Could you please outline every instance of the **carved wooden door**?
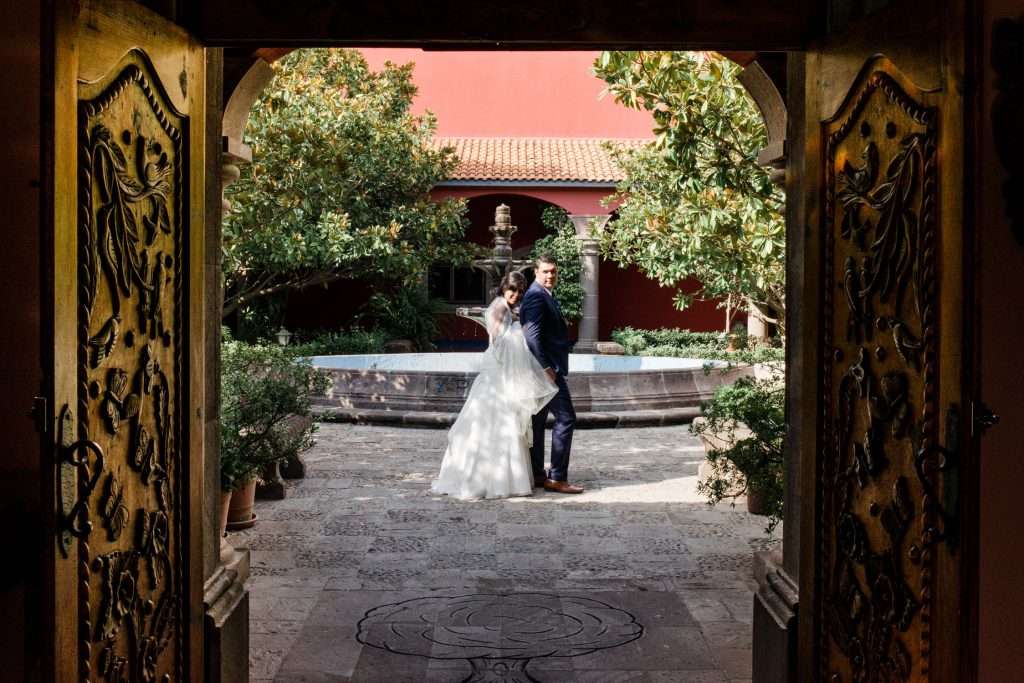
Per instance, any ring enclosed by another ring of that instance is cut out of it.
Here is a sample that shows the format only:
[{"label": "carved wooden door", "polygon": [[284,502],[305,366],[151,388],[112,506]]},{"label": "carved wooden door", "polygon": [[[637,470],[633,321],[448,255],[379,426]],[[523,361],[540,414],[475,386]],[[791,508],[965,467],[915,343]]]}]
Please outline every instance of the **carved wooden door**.
[{"label": "carved wooden door", "polygon": [[43,676],[56,680],[193,681],[201,670],[201,594],[197,582],[202,453],[197,370],[203,368],[201,298],[203,213],[202,170],[204,91],[203,50],[181,29],[130,2],[55,2],[52,230],[53,444],[50,604],[53,622]]},{"label": "carved wooden door", "polygon": [[951,15],[937,2],[896,2],[880,13],[851,21],[806,55],[806,203],[811,229],[804,256],[817,281],[819,324],[802,331],[819,350],[818,433],[813,466],[803,471],[813,478],[813,544],[805,537],[801,600],[801,675],[805,681],[961,681],[961,661],[971,635],[963,632],[963,545],[960,531],[959,484],[966,443],[963,359],[965,307],[971,284],[965,281],[964,132],[961,28],[965,17]]}]

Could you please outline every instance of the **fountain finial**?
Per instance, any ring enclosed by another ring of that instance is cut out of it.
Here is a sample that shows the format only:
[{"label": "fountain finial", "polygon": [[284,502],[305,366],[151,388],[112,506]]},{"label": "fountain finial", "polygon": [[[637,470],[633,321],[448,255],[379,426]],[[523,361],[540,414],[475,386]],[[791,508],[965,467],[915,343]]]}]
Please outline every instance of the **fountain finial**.
[{"label": "fountain finial", "polygon": [[[511,223],[510,207],[504,204],[496,206],[494,224],[488,228],[495,235],[490,257],[473,261],[471,266],[485,273],[488,283],[488,291],[487,304],[498,295],[501,282],[507,273],[513,270],[521,270],[531,264],[530,259],[514,259],[511,244],[511,236],[518,228]],[[461,307],[456,309],[456,315],[472,319],[486,327],[482,314],[485,308],[477,307]]]},{"label": "fountain finial", "polygon": [[495,235],[494,239],[492,253],[492,258],[497,259],[504,258],[511,259],[512,252],[511,247],[511,235],[517,230],[517,226],[511,224],[510,207],[504,204],[500,204],[495,211],[494,224],[488,228]]}]

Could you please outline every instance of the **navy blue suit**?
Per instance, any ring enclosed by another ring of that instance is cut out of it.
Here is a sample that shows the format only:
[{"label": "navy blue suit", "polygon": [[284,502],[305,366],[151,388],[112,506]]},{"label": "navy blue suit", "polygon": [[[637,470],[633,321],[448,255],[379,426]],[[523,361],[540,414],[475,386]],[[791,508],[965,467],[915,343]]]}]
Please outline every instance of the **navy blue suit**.
[{"label": "navy blue suit", "polygon": [[547,477],[556,481],[567,481],[571,445],[576,416],[565,378],[568,371],[568,358],[570,346],[567,324],[554,297],[538,283],[534,282],[527,290],[520,305],[520,320],[528,346],[543,368],[549,368],[555,373],[558,392],[533,418],[533,443],[530,453],[534,477],[544,476],[544,426],[549,411],[554,417],[554,425],[552,433],[551,466]]}]

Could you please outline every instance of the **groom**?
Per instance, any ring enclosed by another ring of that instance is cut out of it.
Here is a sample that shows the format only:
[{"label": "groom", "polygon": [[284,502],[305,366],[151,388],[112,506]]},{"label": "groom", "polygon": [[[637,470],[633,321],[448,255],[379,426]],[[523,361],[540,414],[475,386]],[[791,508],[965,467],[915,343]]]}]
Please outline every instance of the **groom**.
[{"label": "groom", "polygon": [[[535,485],[551,491],[570,494],[582,493],[583,489],[569,484],[567,480],[571,445],[576,416],[566,381],[569,347],[567,323],[552,292],[557,280],[557,263],[550,254],[542,254],[535,262],[535,282],[527,289],[520,306],[520,321],[530,350],[558,388],[557,394],[533,418],[533,442],[530,452]],[[552,433],[551,466],[549,473],[544,472],[545,422],[549,411],[554,415],[554,424]]]}]

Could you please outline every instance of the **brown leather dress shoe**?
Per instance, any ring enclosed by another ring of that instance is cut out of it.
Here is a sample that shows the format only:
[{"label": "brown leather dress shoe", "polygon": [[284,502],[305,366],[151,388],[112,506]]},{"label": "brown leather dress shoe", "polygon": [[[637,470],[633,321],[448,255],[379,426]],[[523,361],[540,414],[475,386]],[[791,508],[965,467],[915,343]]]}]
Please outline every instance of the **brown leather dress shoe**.
[{"label": "brown leather dress shoe", "polygon": [[555,492],[569,494],[579,494],[584,492],[583,488],[570,485],[567,481],[557,481],[548,479],[543,485],[543,489]]},{"label": "brown leather dress shoe", "polygon": [[540,488],[544,487],[547,482],[549,481],[547,477],[543,475],[534,478],[534,488]]}]

